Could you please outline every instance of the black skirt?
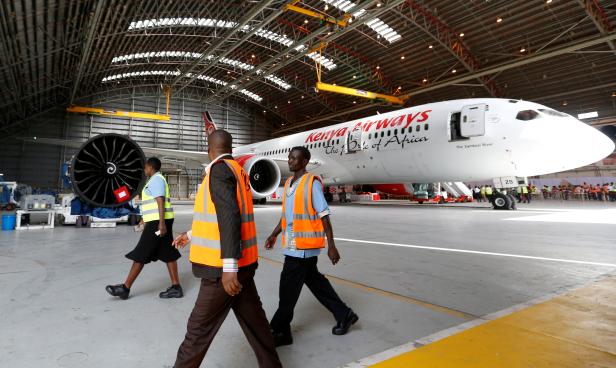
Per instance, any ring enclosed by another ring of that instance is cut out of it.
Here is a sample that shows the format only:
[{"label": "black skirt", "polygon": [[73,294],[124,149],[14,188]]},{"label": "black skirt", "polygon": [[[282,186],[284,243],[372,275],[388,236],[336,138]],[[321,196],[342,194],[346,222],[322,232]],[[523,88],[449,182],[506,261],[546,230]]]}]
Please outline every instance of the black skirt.
[{"label": "black skirt", "polygon": [[173,239],[173,219],[165,220],[167,231],[166,236],[160,237],[154,233],[158,230],[158,220],[145,223],[144,229],[137,245],[130,253],[126,254],[127,258],[136,262],[145,264],[159,260],[166,263],[175,261],[181,257],[179,251],[172,245]]}]

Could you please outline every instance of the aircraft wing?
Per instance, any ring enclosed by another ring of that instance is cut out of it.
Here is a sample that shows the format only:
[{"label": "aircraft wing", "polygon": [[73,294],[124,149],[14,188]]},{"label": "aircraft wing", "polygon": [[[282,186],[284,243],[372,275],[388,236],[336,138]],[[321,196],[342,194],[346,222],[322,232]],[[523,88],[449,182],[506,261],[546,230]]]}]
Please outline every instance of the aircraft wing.
[{"label": "aircraft wing", "polygon": [[[146,156],[156,156],[162,159],[168,158],[188,160],[197,162],[201,164],[206,164],[210,162],[210,160],[207,152],[191,151],[146,147],[140,146]],[[30,138],[29,137],[21,139],[25,141],[42,144],[61,146],[78,149],[82,146],[84,142],[77,142],[68,140],[52,138],[34,137]]]}]

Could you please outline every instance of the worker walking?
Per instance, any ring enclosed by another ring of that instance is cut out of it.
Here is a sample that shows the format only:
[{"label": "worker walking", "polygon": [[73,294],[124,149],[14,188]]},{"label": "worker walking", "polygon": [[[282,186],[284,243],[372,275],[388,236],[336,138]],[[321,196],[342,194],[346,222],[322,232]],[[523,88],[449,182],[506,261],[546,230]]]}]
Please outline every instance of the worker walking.
[{"label": "worker walking", "polygon": [[190,242],[190,259],[195,277],[201,278],[200,290],[193,310],[188,321],[186,336],[178,351],[174,368],[196,368],[200,366],[210,345],[228,314],[232,310],[256,355],[259,367],[276,368],[282,366],[276,351],[273,337],[254,282],[254,276],[257,268],[258,252],[252,197],[248,176],[241,166],[232,158],[232,136],[224,130],[216,130],[208,136],[208,153],[211,160],[195,200],[193,221],[191,230],[178,236],[174,242],[177,247],[183,247]]},{"label": "worker walking", "polygon": [[492,200],[493,193],[493,189],[491,185],[487,185],[485,189],[485,196],[487,200],[491,202]]},{"label": "worker walking", "polygon": [[358,317],[339,297],[326,277],[317,268],[318,255],[325,246],[325,237],[328,244],[328,256],[334,265],[339,262],[340,257],[334,241],[329,209],[322,192],[322,183],[319,177],[307,172],[306,168],[311,156],[307,148],[300,146],[292,149],[288,157],[289,170],[294,174],[286,181],[284,189],[281,220],[267,239],[265,249],[272,249],[276,243],[277,237],[281,232],[285,258],[283,269],[280,277],[279,306],[270,323],[277,346],[293,344],[290,324],[293,318],[294,310],[304,284],[308,287],[318,300],[322,304],[332,313],[337,323],[332,330],[333,335],[345,335],[349,328],[358,321]]},{"label": "worker walking", "polygon": [[141,207],[143,231],[140,239],[135,249],[125,256],[134,262],[124,284],[106,286],[106,291],[111,295],[124,300],[128,298],[132,285],[142,270],[145,264],[159,260],[165,262],[167,266],[172,285],[166,290],[159,294],[159,298],[180,298],[184,295],[179,282],[177,260],[182,256],[173,246],[172,228],[174,220],[174,213],[171,205],[169,187],[163,175],[159,173],[161,162],[157,157],[151,157],[146,161],[144,172],[148,180],[141,193]]}]

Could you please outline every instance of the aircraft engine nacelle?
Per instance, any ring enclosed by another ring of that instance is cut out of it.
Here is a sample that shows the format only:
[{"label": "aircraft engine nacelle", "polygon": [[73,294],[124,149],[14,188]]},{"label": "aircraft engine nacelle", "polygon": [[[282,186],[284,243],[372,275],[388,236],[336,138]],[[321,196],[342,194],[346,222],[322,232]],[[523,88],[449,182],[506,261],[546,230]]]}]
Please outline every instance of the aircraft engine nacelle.
[{"label": "aircraft engine nacelle", "polygon": [[254,199],[259,199],[264,198],[274,193],[279,186],[281,181],[281,173],[277,164],[272,159],[250,155],[240,156],[235,158],[237,162],[241,165],[249,176],[251,190]]},{"label": "aircraft engine nacelle", "polygon": [[76,195],[90,204],[97,207],[117,207],[128,202],[139,193],[144,182],[145,176],[143,171],[145,163],[145,156],[139,145],[127,136],[113,133],[96,135],[85,142],[74,156],[71,163],[70,175],[74,191]]}]

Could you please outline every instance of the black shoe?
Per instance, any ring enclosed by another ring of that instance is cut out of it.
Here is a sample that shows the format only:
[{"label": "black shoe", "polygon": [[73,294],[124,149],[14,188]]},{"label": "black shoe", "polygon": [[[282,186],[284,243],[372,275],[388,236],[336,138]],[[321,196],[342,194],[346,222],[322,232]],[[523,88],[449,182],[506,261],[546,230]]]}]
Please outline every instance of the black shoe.
[{"label": "black shoe", "polygon": [[164,299],[175,298],[182,298],[183,296],[183,291],[180,285],[172,285],[172,286],[167,289],[167,290],[160,293],[159,297]]},{"label": "black shoe", "polygon": [[273,335],[276,348],[277,347],[294,344],[293,343],[293,339],[291,334],[289,332],[289,334],[278,332],[274,332],[272,333]]},{"label": "black shoe", "polygon": [[106,290],[110,295],[118,297],[122,299],[122,300],[126,300],[128,298],[130,291],[129,287],[128,289],[124,284],[119,284],[115,285],[110,285],[106,286]]},{"label": "black shoe", "polygon": [[355,324],[358,320],[359,319],[357,315],[351,310],[350,309],[344,320],[337,323],[337,325],[333,327],[332,332],[335,335],[345,335],[348,331],[351,325]]}]

